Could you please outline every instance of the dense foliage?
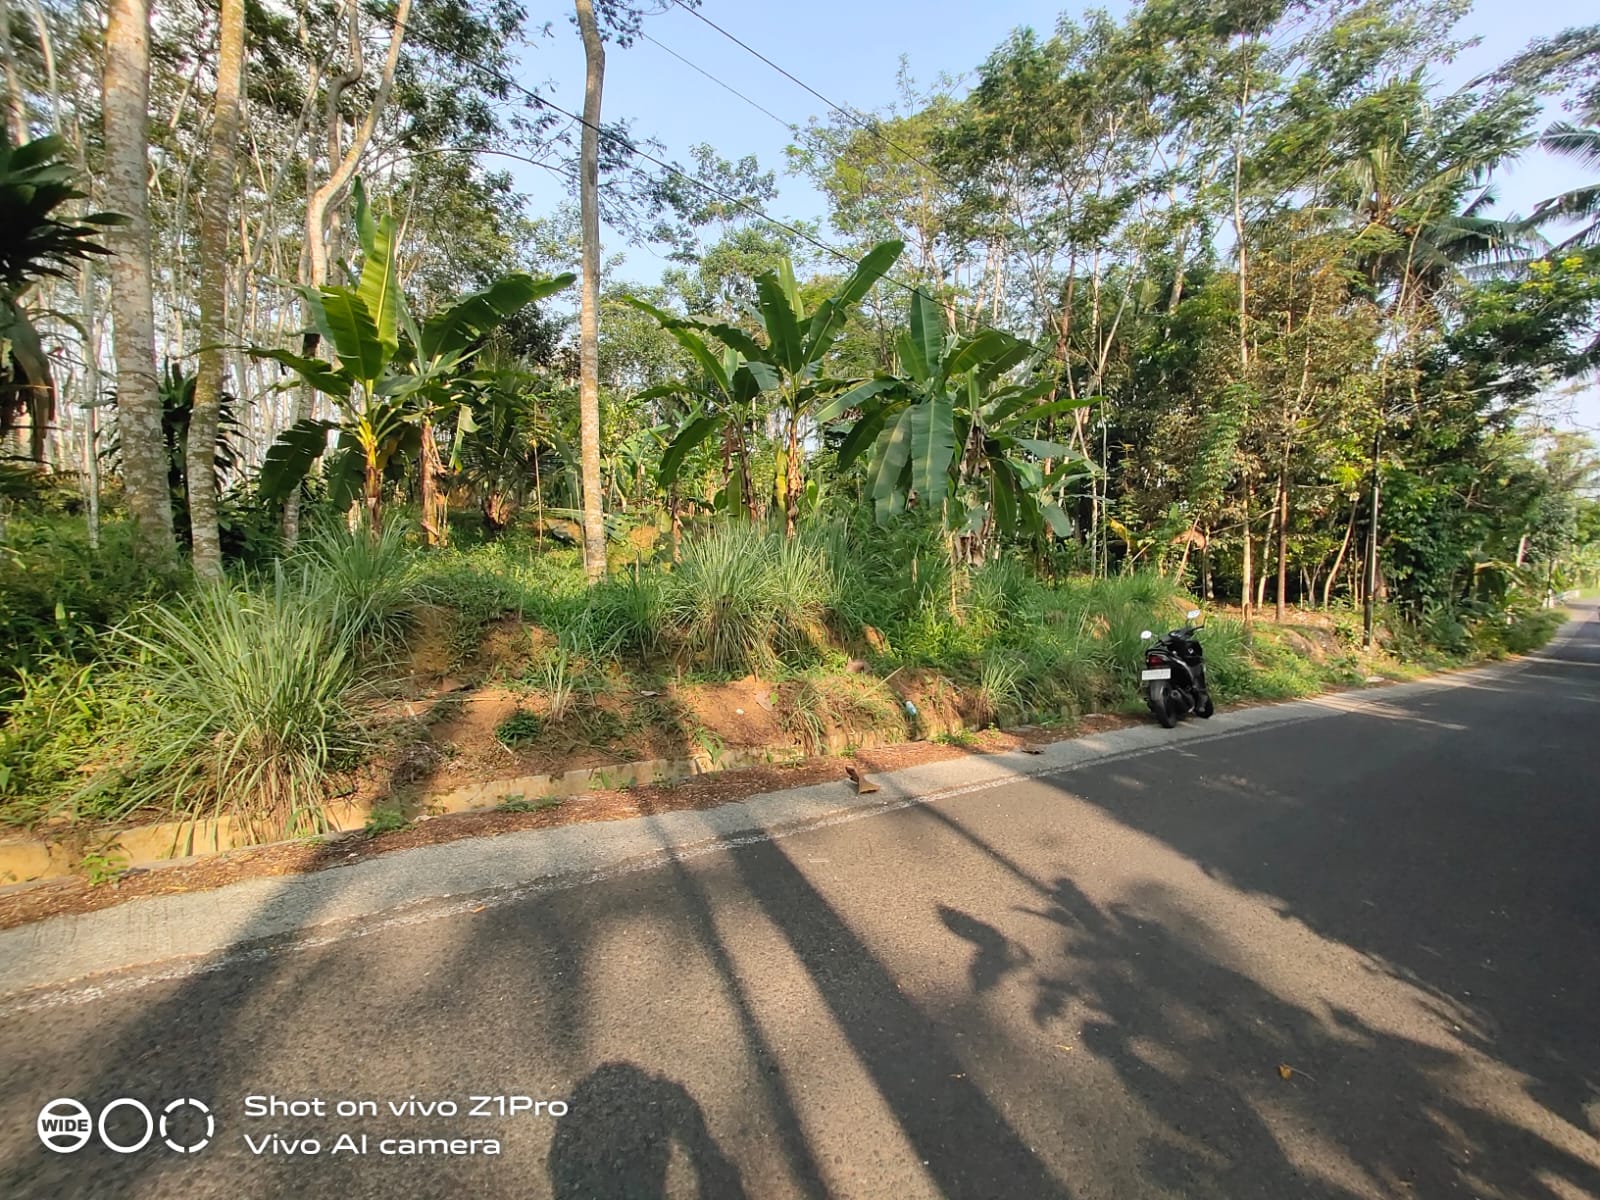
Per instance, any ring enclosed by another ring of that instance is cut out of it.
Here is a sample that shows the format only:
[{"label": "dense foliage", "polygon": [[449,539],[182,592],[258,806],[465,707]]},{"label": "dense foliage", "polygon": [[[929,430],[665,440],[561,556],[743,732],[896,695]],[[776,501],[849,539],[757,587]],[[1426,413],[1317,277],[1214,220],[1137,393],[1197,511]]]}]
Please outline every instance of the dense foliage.
[{"label": "dense foliage", "polygon": [[[1351,678],[1361,648],[1462,659],[1526,649],[1551,632],[1550,599],[1600,574],[1600,455],[1555,417],[1564,391],[1591,386],[1600,358],[1600,247],[1593,180],[1516,217],[1497,215],[1491,188],[1534,143],[1595,168],[1600,29],[1567,30],[1451,92],[1432,73],[1455,53],[1460,3],[1153,0],[1015,32],[977,64],[968,86],[921,90],[903,75],[899,104],[875,117],[838,110],[795,132],[787,163],[826,199],[828,225],[776,219],[774,173],[703,144],[683,166],[617,123],[604,125],[599,166],[606,220],[671,263],[656,284],[602,279],[597,346],[580,355],[566,294],[582,240],[574,210],[533,214],[502,167],[514,159],[578,180],[576,128],[516,80],[515,49],[538,15],[501,0],[408,0],[390,9],[314,0],[294,16],[249,6],[243,35],[246,126],[231,179],[209,174],[222,33],[212,5],[176,0],[153,16],[149,111],[117,123],[98,92],[108,37],[92,7],[42,0],[10,26],[0,226],[0,636],[0,797],[10,821],[224,807],[278,826],[304,825],[328,774],[361,757],[374,686],[391,686],[419,610],[448,611],[452,662],[510,613],[545,630],[558,648],[537,670],[562,695],[572,671],[800,674],[841,669],[934,670],[969,688],[989,715],[1075,713],[1127,698],[1141,630],[1193,595],[1237,611],[1212,625],[1220,689],[1277,696]],[[119,131],[145,126],[149,221],[97,214]],[[105,230],[148,251],[150,340],[123,355],[140,312],[103,274]],[[1338,655],[1309,669],[1258,618],[1269,606],[1280,624],[1318,608],[1340,636]],[[571,560],[597,489],[612,572],[590,586]],[[609,2],[597,7],[618,66],[644,14]],[[599,440],[579,419],[583,360],[599,371]],[[169,469],[158,497],[132,466],[146,452]],[[191,574],[208,531],[226,568]],[[152,548],[153,506],[176,533]],[[226,245],[220,278],[199,250]]]}]

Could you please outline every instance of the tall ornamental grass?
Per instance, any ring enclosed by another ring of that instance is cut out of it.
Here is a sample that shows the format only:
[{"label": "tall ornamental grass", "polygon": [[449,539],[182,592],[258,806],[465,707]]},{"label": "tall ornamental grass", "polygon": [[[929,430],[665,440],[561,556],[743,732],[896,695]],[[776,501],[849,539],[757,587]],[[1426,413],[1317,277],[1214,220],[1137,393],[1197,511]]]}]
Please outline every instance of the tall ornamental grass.
[{"label": "tall ornamental grass", "polygon": [[327,772],[364,745],[351,704],[359,682],[358,645],[373,610],[335,603],[324,578],[279,571],[258,587],[219,583],[146,611],[143,620],[120,631],[112,659],[129,697],[127,739],[132,764],[119,785],[127,811],[148,805],[191,814],[235,814],[263,834],[316,829]]}]

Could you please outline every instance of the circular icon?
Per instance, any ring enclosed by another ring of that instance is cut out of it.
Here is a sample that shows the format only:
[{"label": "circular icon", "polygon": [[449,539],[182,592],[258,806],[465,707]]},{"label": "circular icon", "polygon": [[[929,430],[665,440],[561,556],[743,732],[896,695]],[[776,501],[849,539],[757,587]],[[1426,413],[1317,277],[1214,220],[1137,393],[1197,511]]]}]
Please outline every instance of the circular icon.
[{"label": "circular icon", "polygon": [[75,1152],[84,1146],[92,1134],[94,1123],[87,1108],[77,1100],[70,1098],[58,1098],[47,1103],[40,1111],[36,1125],[39,1138],[46,1147],[58,1153]]},{"label": "circular icon", "polygon": [[[207,1105],[197,1099],[189,1098],[180,1098],[172,1101],[164,1107],[159,1123],[161,1136],[165,1144],[174,1151],[180,1153],[194,1153],[200,1151],[210,1142],[215,1130],[215,1119]],[[186,1145],[174,1141],[169,1135],[168,1118],[177,1109],[186,1106],[193,1107],[203,1114],[206,1122],[205,1135],[197,1141]]]},{"label": "circular icon", "polygon": [[[143,1103],[136,1099],[124,1097],[109,1101],[101,1111],[98,1124],[98,1129],[101,1141],[107,1148],[119,1153],[130,1154],[141,1150],[151,1139],[155,1131],[156,1123],[152,1113]],[[143,1135],[137,1142],[130,1145],[118,1144],[111,1139],[106,1130],[107,1117],[118,1108],[126,1106],[135,1108],[143,1114],[146,1120],[146,1129]]]}]

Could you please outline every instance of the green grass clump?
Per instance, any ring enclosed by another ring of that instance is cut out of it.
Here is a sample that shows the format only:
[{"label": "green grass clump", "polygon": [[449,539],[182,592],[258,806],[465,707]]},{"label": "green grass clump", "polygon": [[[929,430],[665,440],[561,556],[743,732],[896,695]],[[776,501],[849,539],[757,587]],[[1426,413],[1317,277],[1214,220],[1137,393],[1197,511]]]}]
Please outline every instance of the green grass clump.
[{"label": "green grass clump", "polygon": [[317,827],[326,773],[365,745],[352,706],[360,678],[356,651],[363,624],[358,611],[333,604],[324,588],[280,570],[259,588],[230,584],[202,587],[192,595],[145,610],[141,620],[118,632],[111,659],[122,693],[122,740],[129,753],[129,768],[103,770],[85,791],[100,816],[119,816],[145,806],[190,813],[235,814],[267,831],[292,833]]},{"label": "green grass clump", "polygon": [[414,558],[404,525],[393,521],[375,536],[360,528],[353,530],[342,524],[331,522],[320,524],[302,540],[291,561],[299,567],[311,589],[320,591],[326,598],[334,622],[371,647],[396,646],[405,633],[414,599]]},{"label": "green grass clump", "polygon": [[672,569],[646,568],[597,588],[578,626],[580,648],[592,657],[602,649],[630,649],[642,655],[665,654],[679,663],[720,674],[767,673],[783,662],[798,665],[825,650],[825,623],[839,584],[825,549],[810,539],[785,539],[781,533],[748,524],[723,526],[684,542],[679,561]]},{"label": "green grass clump", "polygon": [[519,708],[499,722],[495,730],[495,737],[502,745],[513,748],[531,743],[537,739],[543,727],[543,721],[535,714]]},{"label": "green grass clump", "polygon": [[82,771],[101,762],[107,752],[108,732],[118,724],[122,694],[108,667],[96,662],[81,664],[57,656],[19,674],[20,693],[13,702],[0,729],[0,824],[30,826],[58,812],[83,782]]},{"label": "green grass clump", "polygon": [[24,688],[18,672],[48,670],[57,656],[85,663],[99,652],[99,636],[147,600],[175,593],[182,577],[179,573],[160,570],[135,551],[133,524],[110,519],[101,528],[99,550],[90,547],[82,519],[55,516],[9,519],[0,546],[0,704],[18,697]]}]

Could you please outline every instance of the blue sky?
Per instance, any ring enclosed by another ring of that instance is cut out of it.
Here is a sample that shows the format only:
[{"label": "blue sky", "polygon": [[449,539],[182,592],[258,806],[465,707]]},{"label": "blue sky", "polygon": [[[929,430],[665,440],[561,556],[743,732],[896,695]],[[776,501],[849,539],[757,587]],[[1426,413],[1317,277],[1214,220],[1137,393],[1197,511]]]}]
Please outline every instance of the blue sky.
[{"label": "blue sky", "polygon": [[[803,5],[705,0],[700,11],[835,102],[869,112],[894,102],[901,58],[918,81],[927,84],[940,74],[967,76],[1012,29],[1026,24],[1047,32],[1061,12],[1088,7],[1044,0],[811,0]],[[783,150],[791,138],[778,123],[644,39],[627,50],[609,46],[603,105],[607,119],[628,118],[636,135],[654,137],[666,146],[666,158],[687,163],[691,145],[708,141],[726,159],[754,153],[764,167],[779,169],[780,196],[768,209],[778,216],[826,219],[825,203],[807,180],[783,174]],[[663,0],[666,10],[647,17],[644,28],[655,39],[796,125],[828,114],[822,102],[727,40],[689,13]],[[1482,39],[1453,63],[1440,64],[1437,77],[1444,86],[1456,86],[1491,68],[1537,37],[1596,19],[1592,1],[1562,0],[1518,4],[1508,0],[1481,0],[1460,26],[1461,36]],[[584,65],[581,44],[563,5],[550,12],[551,35],[526,48],[519,77],[571,111],[581,109]],[[1540,199],[1574,185],[1584,177],[1574,166],[1534,149],[1496,179],[1502,212],[1526,212]],[[607,252],[626,254],[623,277],[654,281],[664,264],[643,248],[626,246],[609,234]],[[558,183],[543,171],[519,170],[518,181],[540,212],[567,199]],[[1581,404],[1580,424],[1600,426],[1600,393],[1591,388]]]}]

